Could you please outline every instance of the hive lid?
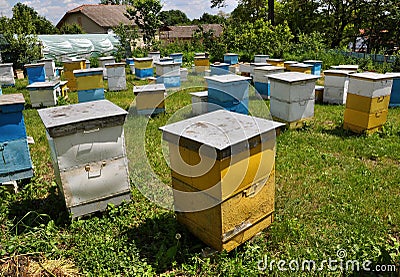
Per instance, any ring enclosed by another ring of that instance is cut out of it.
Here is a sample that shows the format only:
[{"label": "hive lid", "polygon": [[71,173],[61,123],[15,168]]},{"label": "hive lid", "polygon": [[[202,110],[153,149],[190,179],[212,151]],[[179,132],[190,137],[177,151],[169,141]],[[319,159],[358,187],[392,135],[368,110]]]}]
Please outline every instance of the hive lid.
[{"label": "hive lid", "polygon": [[339,65],[335,66],[331,66],[332,69],[337,69],[352,70],[358,70],[359,66],[357,65]]},{"label": "hive lid", "polygon": [[393,76],[388,75],[384,74],[377,73],[371,72],[365,72],[361,73],[355,73],[350,75],[350,78],[364,79],[366,80],[379,81],[384,80],[393,79]]},{"label": "hive lid", "polygon": [[257,71],[270,71],[283,70],[286,68],[278,66],[274,66],[270,65],[270,66],[257,67],[253,70],[256,72]]},{"label": "hive lid", "polygon": [[166,89],[164,84],[147,84],[149,85],[138,86],[134,86],[133,89],[134,94],[136,95],[143,92],[148,92],[161,91],[165,91]]},{"label": "hive lid", "polygon": [[272,64],[259,62],[255,63],[257,62],[253,62],[249,64],[252,66],[258,67],[269,66],[273,66],[271,65]]},{"label": "hive lid", "polygon": [[311,68],[314,66],[310,64],[300,63],[293,63],[295,64],[290,64],[290,67],[305,68]]},{"label": "hive lid", "polygon": [[45,65],[45,63],[37,63],[33,64],[25,64],[24,67],[44,67]]},{"label": "hive lid", "polygon": [[179,56],[184,54],[180,53],[172,53],[171,55],[170,53],[170,57],[172,55],[173,56],[178,55]]},{"label": "hive lid", "polygon": [[286,72],[282,73],[275,74],[268,76],[270,80],[271,79],[290,83],[292,83],[304,81],[314,81],[318,79],[319,79],[319,77],[315,75],[308,74],[297,72]]},{"label": "hive lid", "polygon": [[179,139],[186,139],[200,145],[205,145],[214,149],[232,154],[237,153],[250,148],[249,144],[249,140],[257,138],[285,124],[264,119],[241,114],[224,110],[218,110],[213,112],[208,113],[164,126],[159,128],[163,131],[163,139],[172,143],[179,144]]},{"label": "hive lid", "polygon": [[268,59],[269,55],[263,54],[257,54],[253,56],[258,57],[267,57]]},{"label": "hive lid", "polygon": [[231,64],[223,63],[218,63],[220,62],[211,64],[212,67],[225,67],[230,65]]},{"label": "hive lid", "polygon": [[25,102],[25,100],[22,93],[17,93],[15,94],[4,94],[0,95],[0,106],[18,104],[24,104]]},{"label": "hive lid", "polygon": [[101,60],[106,60],[115,59],[115,57],[113,56],[107,56],[105,57],[99,57],[98,60],[103,61]]},{"label": "hive lid", "polygon": [[136,61],[140,62],[149,61],[153,61],[153,58],[151,57],[143,57],[141,58],[133,58],[136,63]]},{"label": "hive lid", "polygon": [[203,77],[207,80],[209,80],[222,83],[227,83],[241,81],[246,81],[251,79],[250,77],[238,76],[240,75],[232,74],[228,74],[226,75],[221,75],[209,76]]},{"label": "hive lid", "polygon": [[36,88],[51,87],[53,88],[60,85],[60,81],[48,81],[44,82],[35,82],[27,86],[28,90],[30,88]]},{"label": "hive lid", "polygon": [[390,76],[394,78],[396,78],[400,77],[400,72],[389,72],[385,73],[385,74]]},{"label": "hive lid", "polygon": [[346,75],[346,76],[353,73],[356,73],[356,70],[345,70],[333,69],[329,69],[331,70],[327,70],[323,71],[324,75]]},{"label": "hive lid", "polygon": [[228,53],[224,54],[224,56],[238,56],[238,54],[234,53]]},{"label": "hive lid", "polygon": [[295,64],[299,62],[297,61],[284,61],[284,63],[285,65],[290,64]]},{"label": "hive lid", "polygon": [[90,68],[88,69],[81,69],[73,70],[73,73],[76,74],[93,73],[99,72],[97,73],[102,74],[103,74],[103,68]]},{"label": "hive lid", "polygon": [[155,62],[156,65],[167,66],[171,65],[175,65],[180,66],[181,64],[180,62],[176,62],[172,60],[171,61],[167,60],[169,61],[165,61]]},{"label": "hive lid", "polygon": [[321,63],[322,65],[322,61],[320,60],[306,60],[302,62],[305,63]]},{"label": "hive lid", "polygon": [[13,64],[14,63],[2,63],[1,62],[0,67],[10,67],[11,66],[12,68]]},{"label": "hive lid", "polygon": [[281,62],[285,60],[282,59],[274,58],[268,58],[267,61]]},{"label": "hive lid", "polygon": [[107,100],[97,100],[99,101],[94,101],[64,106],[60,106],[38,110],[39,115],[41,118],[47,130],[57,127],[74,124],[100,119],[109,119],[116,116],[125,116],[129,113],[123,109],[118,106]]},{"label": "hive lid", "polygon": [[115,62],[113,63],[107,63],[106,62],[105,67],[125,67],[125,63],[119,62],[120,63],[115,63]]},{"label": "hive lid", "polygon": [[151,51],[147,53],[150,54],[156,54],[154,55],[160,54],[160,51]]},{"label": "hive lid", "polygon": [[87,60],[82,58],[77,59],[79,58],[75,58],[71,59],[62,61],[64,63],[75,63],[85,61]]},{"label": "hive lid", "polygon": [[207,97],[208,95],[208,91],[200,91],[198,92],[189,93],[193,96],[200,97]]}]

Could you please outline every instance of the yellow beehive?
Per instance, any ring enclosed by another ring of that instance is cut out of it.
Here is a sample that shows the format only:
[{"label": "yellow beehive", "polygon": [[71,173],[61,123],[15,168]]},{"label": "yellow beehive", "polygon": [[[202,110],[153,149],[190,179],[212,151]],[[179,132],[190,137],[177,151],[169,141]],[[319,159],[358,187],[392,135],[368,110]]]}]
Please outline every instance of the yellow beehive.
[{"label": "yellow beehive", "polygon": [[138,69],[143,69],[152,68],[153,66],[153,59],[149,57],[144,57],[146,58],[134,58],[134,67]]},{"label": "yellow beehive", "polygon": [[390,99],[390,95],[388,95],[372,98],[364,96],[348,93],[347,96],[346,105],[346,109],[350,109],[355,110],[362,112],[369,113],[376,113],[376,112],[388,109],[388,107]]},{"label": "yellow beehive", "polygon": [[174,191],[174,207],[180,222],[186,225],[188,229],[210,246],[220,251],[225,250],[230,251],[257,233],[271,224],[273,216],[275,185],[274,181],[275,143],[275,128],[284,125],[271,121],[224,110],[218,110],[162,127],[163,137],[169,144],[170,165],[172,172],[172,184]]},{"label": "yellow beehive", "polygon": [[135,99],[136,105],[136,109],[138,114],[146,115],[150,115],[165,112],[165,101],[164,103],[166,89],[164,84],[150,84],[148,85],[133,87],[133,91],[136,96]]},{"label": "yellow beehive", "polygon": [[[178,221],[183,224],[195,235],[208,245],[219,251],[230,251],[246,241],[262,230],[270,226],[273,220],[275,189],[275,174],[273,170],[269,177],[260,181],[255,183],[246,190],[237,193],[226,200],[219,204],[204,210],[192,212],[178,212],[177,217]],[[173,179],[172,185],[175,190],[187,192],[199,192],[179,180]],[[206,193],[203,192],[197,199],[205,202],[204,205],[211,203],[218,203],[219,199],[214,199]]]},{"label": "yellow beehive", "polygon": [[65,78],[68,82],[69,89],[72,91],[76,91],[77,89],[76,79],[73,72],[74,70],[78,70],[85,69],[86,67],[85,59],[76,59],[78,60],[65,61],[63,62],[64,70],[64,76]]},{"label": "yellow beehive", "polygon": [[102,72],[99,71],[100,74],[90,75],[79,77],[76,78],[77,89],[80,90],[91,90],[95,89],[104,88],[103,77]]},{"label": "yellow beehive", "polygon": [[204,56],[197,56],[199,57],[194,57],[194,62],[195,66],[208,66],[210,65],[209,58]]},{"label": "yellow beehive", "polygon": [[277,66],[284,67],[284,60],[282,59],[274,59],[268,58],[270,59],[265,59],[267,60],[265,61],[273,66]]},{"label": "yellow beehive", "polygon": [[[344,114],[344,125],[348,126],[348,129],[358,132],[358,130],[368,130],[376,128],[382,126],[386,122],[387,118],[388,110],[385,110],[372,113],[368,113],[350,109],[346,108]],[[350,127],[355,126],[354,130]]]},{"label": "yellow beehive", "polygon": [[298,72],[307,74],[311,74],[311,71],[313,66],[309,64],[299,63],[296,63],[288,65],[288,70],[292,72]]}]

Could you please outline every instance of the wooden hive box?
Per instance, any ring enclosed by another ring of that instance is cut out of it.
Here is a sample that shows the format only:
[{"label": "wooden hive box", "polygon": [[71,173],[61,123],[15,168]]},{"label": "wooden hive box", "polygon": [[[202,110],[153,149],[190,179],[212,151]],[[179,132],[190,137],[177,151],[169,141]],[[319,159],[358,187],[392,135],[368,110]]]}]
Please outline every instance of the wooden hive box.
[{"label": "wooden hive box", "polygon": [[284,61],[283,65],[285,69],[285,71],[289,71],[289,69],[290,65],[299,63],[296,61]]},{"label": "wooden hive box", "polygon": [[291,64],[288,66],[288,70],[292,72],[298,72],[307,74],[311,74],[313,66],[314,65],[302,63],[293,63],[295,64]]},{"label": "wooden hive box", "polygon": [[306,119],[312,118],[314,114],[314,100],[315,96],[314,91],[315,87],[315,83],[318,77],[314,75],[296,72],[287,72],[276,74],[269,76],[271,93],[270,102],[271,115],[275,118],[288,123],[294,122]]},{"label": "wooden hive box", "polygon": [[385,73],[388,75],[392,77],[393,78],[393,82],[391,91],[390,98],[389,107],[396,107],[400,106],[400,72],[395,72],[391,73]]},{"label": "wooden hive box", "polygon": [[107,64],[111,63],[109,64],[115,63],[115,57],[111,56],[107,56],[105,57],[100,57],[98,58],[99,62],[99,67],[103,68],[103,75],[104,79],[106,79],[108,78],[107,74],[106,65]]},{"label": "wooden hive box", "polygon": [[74,70],[73,72],[76,79],[76,82],[78,94],[78,100],[80,103],[105,99],[104,93],[103,72],[103,68],[89,68],[91,69]]},{"label": "wooden hive box", "polygon": [[311,74],[319,76],[321,76],[321,74],[322,66],[323,62],[319,60],[306,60],[302,62],[306,64],[311,64],[313,66],[311,70]]},{"label": "wooden hive box", "polygon": [[126,83],[125,64],[123,63],[110,63],[105,65],[107,73],[108,79],[108,90],[111,91],[117,91],[126,90],[127,86]]},{"label": "wooden hive box", "polygon": [[134,64],[135,76],[139,79],[144,79],[150,77],[151,77],[154,75],[153,66],[153,59],[148,57],[144,57],[146,58],[134,58]]},{"label": "wooden hive box", "polygon": [[208,91],[199,91],[201,92],[196,92],[190,93],[192,97],[191,96],[192,102],[192,114],[197,115],[203,114],[208,112]]},{"label": "wooden hive box", "polygon": [[160,52],[158,51],[151,51],[153,52],[148,52],[148,57],[152,58],[153,60],[153,62],[159,62],[160,60]]},{"label": "wooden hive box", "polygon": [[28,84],[31,84],[37,82],[45,82],[46,77],[45,70],[45,63],[38,63],[34,64],[25,64],[24,66],[26,70],[28,78]]},{"label": "wooden hive box", "polygon": [[36,82],[31,84],[27,86],[30,96],[32,107],[49,107],[57,105],[57,97],[61,95],[60,81],[47,81],[45,82]]},{"label": "wooden hive box", "polygon": [[268,63],[274,66],[277,66],[284,67],[284,60],[282,59],[273,58],[269,58],[265,61]]},{"label": "wooden hive box", "polygon": [[227,63],[213,63],[215,64],[211,64],[210,67],[211,72],[209,73],[212,75],[223,75],[230,74],[229,71],[229,64]]},{"label": "wooden hive box", "polygon": [[346,103],[348,89],[349,79],[349,75],[355,73],[355,71],[343,70],[324,70],[324,77],[325,80],[324,85],[324,100],[323,98],[324,103],[333,104],[338,104],[342,105]]},{"label": "wooden hive box", "polygon": [[107,100],[99,100],[90,102],[44,109],[39,110],[39,114],[46,128],[46,133],[49,144],[57,183],[64,198],[67,208],[74,218],[106,209],[108,203],[119,204],[130,199],[130,185],[128,171],[128,162],[126,154],[124,132],[123,126],[127,112]]},{"label": "wooden hive box", "polygon": [[321,104],[323,103],[324,91],[324,86],[320,86],[316,85],[315,88],[315,103]]},{"label": "wooden hive box", "polygon": [[250,238],[257,233],[271,224],[274,207],[274,190],[275,128],[283,125],[275,122],[222,110],[218,110],[159,128],[163,131],[163,139],[169,143],[170,155],[170,163],[173,180],[175,210],[178,214],[178,220],[207,244],[220,251],[225,250],[230,251]]},{"label": "wooden hive box", "polygon": [[55,63],[53,59],[42,59],[37,62],[44,63],[45,65],[45,70],[46,78],[48,79],[52,79],[56,77],[55,72]]},{"label": "wooden hive box", "polygon": [[252,77],[254,76],[254,72],[256,68],[269,66],[273,66],[271,64],[264,62],[266,63],[258,63],[252,62],[254,63],[250,63],[250,76]]},{"label": "wooden hive box", "polygon": [[173,53],[168,56],[173,59],[173,61],[177,63],[181,63],[182,65],[183,61],[183,54],[181,53]]},{"label": "wooden hive box", "polygon": [[77,91],[77,86],[76,79],[73,72],[75,70],[79,70],[86,69],[86,66],[85,59],[73,59],[75,60],[71,60],[63,61],[64,72],[64,76],[68,82],[69,89],[72,91]]},{"label": "wooden hive box", "polygon": [[232,53],[227,53],[223,55],[225,56],[224,57],[223,62],[228,64],[231,65],[238,64],[239,60],[238,59],[238,54]]},{"label": "wooden hive box", "polygon": [[208,87],[208,102],[213,105],[208,106],[210,112],[217,109],[223,109],[240,113],[244,114],[248,114],[249,88],[249,82],[250,78],[236,75],[228,74],[230,75],[218,75],[207,77],[203,77],[206,79]]},{"label": "wooden hive box", "polygon": [[187,81],[188,75],[188,69],[186,68],[180,68],[180,79],[182,82]]},{"label": "wooden hive box", "polygon": [[23,95],[19,93],[20,94],[8,94],[0,95],[0,183],[29,178],[33,176],[33,168],[28,145],[24,118],[22,112],[24,108],[25,101]]},{"label": "wooden hive box", "polygon": [[344,128],[359,133],[363,132],[370,133],[374,132],[379,129],[387,121],[388,108],[393,81],[393,77],[389,75],[369,72],[357,73],[351,75],[349,81],[349,90],[347,95],[346,108],[344,114]]},{"label": "wooden hive box", "polygon": [[257,63],[266,63],[268,58],[269,58],[269,55],[257,54],[254,57],[254,62]]},{"label": "wooden hive box", "polygon": [[159,62],[155,63],[156,69],[156,76],[158,77],[162,76],[163,77],[176,76],[180,76],[180,69],[181,63],[179,63],[172,61],[174,62]]},{"label": "wooden hive box", "polygon": [[151,115],[165,112],[165,105],[164,101],[165,97],[166,89],[164,84],[152,84],[148,85],[140,86],[136,86],[132,89],[136,97],[135,99],[136,103],[136,109],[138,114],[145,115]]},{"label": "wooden hive box", "polygon": [[258,67],[254,69],[254,74],[253,78],[254,86],[258,92],[264,99],[268,99],[270,95],[270,88],[268,76],[271,75],[281,73],[285,72],[284,71],[284,67],[269,66],[266,66],[262,67]]},{"label": "wooden hive box", "polygon": [[4,64],[0,64],[0,85],[5,86],[14,86],[15,84],[14,73],[13,68],[13,64],[11,63],[2,63]]}]

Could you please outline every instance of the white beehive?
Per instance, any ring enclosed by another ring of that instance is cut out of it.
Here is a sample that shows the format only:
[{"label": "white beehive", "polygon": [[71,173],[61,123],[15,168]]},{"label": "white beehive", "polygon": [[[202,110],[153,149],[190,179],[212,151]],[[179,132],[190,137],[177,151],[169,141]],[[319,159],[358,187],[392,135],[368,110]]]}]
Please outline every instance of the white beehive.
[{"label": "white beehive", "polygon": [[199,91],[201,92],[196,92],[190,93],[192,96],[192,114],[197,115],[203,114],[208,112],[208,91]]},{"label": "white beehive", "polygon": [[272,66],[264,66],[262,67],[258,67],[254,69],[254,71],[253,82],[268,83],[268,75],[270,75],[284,72],[284,67]]},{"label": "white beehive", "polygon": [[40,59],[42,60],[37,61],[45,64],[45,70],[46,78],[50,80],[54,79],[55,77],[55,63],[53,59]]},{"label": "white beehive", "polygon": [[371,98],[373,98],[390,95],[393,81],[393,77],[389,75],[385,75],[371,72],[365,72],[363,73],[357,73],[350,75],[350,79],[348,87],[348,92],[354,94]]},{"label": "white beehive", "polygon": [[107,73],[108,79],[108,90],[111,91],[115,91],[126,90],[127,86],[126,84],[125,63],[111,63],[105,65]]},{"label": "white beehive", "polygon": [[30,98],[32,107],[49,107],[57,105],[57,97],[61,95],[60,81],[47,81],[45,82],[36,82],[31,84],[27,86],[27,88],[30,94]]},{"label": "white beehive", "polygon": [[0,85],[7,86],[14,86],[15,84],[14,76],[13,65],[12,63],[3,63],[5,64],[0,64]]},{"label": "white beehive", "polygon": [[128,173],[128,161],[126,155],[123,126],[127,112],[107,100],[99,100],[90,102],[44,109],[39,110],[39,114],[45,126],[57,183],[64,197],[67,209],[71,212],[73,218],[103,210],[107,207],[107,203],[120,204],[123,200],[130,201],[130,185]]},{"label": "white beehive", "polygon": [[257,63],[253,62],[255,63],[250,63],[250,75],[252,76],[254,75],[254,71],[256,68],[270,66],[272,65],[268,63]]},{"label": "white beehive", "polygon": [[349,80],[349,74],[353,73],[356,71],[342,70],[325,70],[324,73],[325,78],[324,87],[324,95],[323,99],[324,103],[337,104],[345,104],[347,95]]},{"label": "white beehive", "polygon": [[181,63],[178,63],[173,61],[171,62],[159,62],[155,63],[156,69],[156,73],[157,77],[164,76],[162,77],[175,76],[180,76],[180,69]]},{"label": "white beehive", "polygon": [[187,81],[188,73],[188,69],[186,68],[180,68],[180,78],[182,82],[185,81]]},{"label": "white beehive", "polygon": [[257,63],[265,63],[268,61],[266,61],[269,57],[269,55],[258,54],[254,56],[254,62]]},{"label": "white beehive", "polygon": [[103,68],[103,78],[106,79],[107,79],[107,73],[105,65],[109,63],[115,63],[115,58],[112,56],[107,56],[105,57],[99,57],[98,59],[99,63],[99,67]]}]

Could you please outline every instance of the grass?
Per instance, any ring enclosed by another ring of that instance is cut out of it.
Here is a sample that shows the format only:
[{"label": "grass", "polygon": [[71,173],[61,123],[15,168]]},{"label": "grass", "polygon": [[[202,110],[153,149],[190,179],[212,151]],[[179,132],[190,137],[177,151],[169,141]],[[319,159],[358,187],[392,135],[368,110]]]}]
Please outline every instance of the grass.
[{"label": "grass", "polygon": [[[24,114],[28,134],[35,139],[35,144],[29,146],[36,174],[30,181],[20,185],[19,194],[13,194],[0,186],[0,264],[6,265],[18,255],[26,255],[38,260],[59,261],[87,276],[257,276],[263,274],[275,276],[292,275],[326,275],[333,276],[359,274],[349,271],[332,270],[295,272],[279,272],[275,263],[272,271],[268,269],[269,261],[289,260],[314,260],[318,263],[329,258],[337,259],[337,251],[343,248],[346,252],[345,260],[370,261],[374,264],[400,264],[400,108],[390,109],[387,123],[383,131],[369,136],[357,135],[342,129],[344,106],[315,105],[315,119],[300,130],[289,130],[282,133],[277,139],[276,172],[276,211],[273,225],[246,243],[231,252],[204,255],[208,247],[177,223],[173,213],[156,205],[143,196],[139,190],[151,185],[150,180],[140,172],[144,162],[138,157],[132,156],[138,146],[135,139],[140,139],[141,134],[135,133],[133,128],[126,128],[127,147],[132,178],[132,201],[116,207],[110,205],[104,213],[99,213],[82,219],[71,221],[62,201],[54,178],[45,130],[36,110],[30,108],[29,95],[25,88],[26,80],[18,80],[15,88],[3,88],[3,93],[23,92],[27,102]],[[164,125],[177,110],[190,103],[189,91],[201,89],[204,84],[196,78],[195,88],[189,87],[172,95],[166,102],[166,114],[149,119],[147,126],[144,118],[138,124],[145,128],[146,155],[150,166],[164,182],[170,183],[170,172],[161,152],[161,133],[157,127]],[[133,82],[138,86],[146,82],[133,80],[132,76],[128,74],[128,90],[120,92],[106,92],[107,99],[128,110],[134,98],[132,91]],[[266,271],[260,271],[257,265],[266,260],[268,265]],[[77,103],[76,93],[70,93],[69,103]],[[134,121],[128,120],[128,125]]]}]

